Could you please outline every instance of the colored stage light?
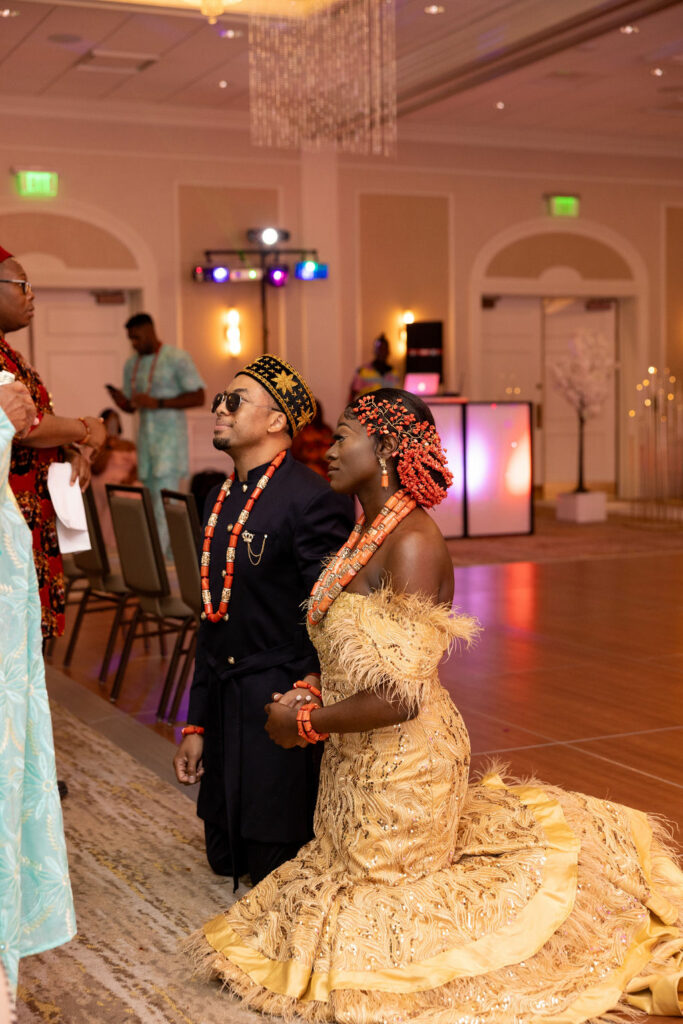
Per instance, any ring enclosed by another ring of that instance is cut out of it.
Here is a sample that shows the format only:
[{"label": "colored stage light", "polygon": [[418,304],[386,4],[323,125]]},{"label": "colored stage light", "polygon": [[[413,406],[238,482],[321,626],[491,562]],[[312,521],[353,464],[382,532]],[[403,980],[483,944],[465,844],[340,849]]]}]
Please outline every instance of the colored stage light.
[{"label": "colored stage light", "polygon": [[313,260],[298,261],[295,267],[295,278],[302,280],[312,280],[327,279],[328,275],[328,265],[319,263]]},{"label": "colored stage light", "polygon": [[228,282],[231,276],[229,269],[225,266],[206,266],[196,265],[193,269],[193,279],[198,282],[221,283]]},{"label": "colored stage light", "polygon": [[230,279],[232,283],[255,281],[260,281],[263,277],[263,270],[260,268],[237,268],[230,271]]},{"label": "colored stage light", "polygon": [[278,264],[267,267],[266,276],[267,283],[275,287],[281,287],[285,285],[288,278],[289,270],[288,266],[285,264]]}]

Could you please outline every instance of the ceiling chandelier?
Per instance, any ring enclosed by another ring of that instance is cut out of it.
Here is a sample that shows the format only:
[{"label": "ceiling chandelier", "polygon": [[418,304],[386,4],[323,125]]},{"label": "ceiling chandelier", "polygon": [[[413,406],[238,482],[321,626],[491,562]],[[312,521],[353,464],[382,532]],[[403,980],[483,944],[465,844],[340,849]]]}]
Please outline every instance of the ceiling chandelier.
[{"label": "ceiling chandelier", "polygon": [[255,145],[276,148],[332,148],[344,152],[389,156],[395,154],[397,133],[396,118],[396,0],[97,0],[105,3],[199,11],[213,25],[223,14],[242,15],[248,18],[250,119],[252,141]]},{"label": "ceiling chandelier", "polygon": [[390,156],[396,151],[395,0],[339,0],[312,5],[304,0],[290,0],[290,13],[283,15],[283,3],[276,0],[277,14],[257,12],[249,14],[250,133],[254,145],[281,148],[332,148],[346,152]]}]

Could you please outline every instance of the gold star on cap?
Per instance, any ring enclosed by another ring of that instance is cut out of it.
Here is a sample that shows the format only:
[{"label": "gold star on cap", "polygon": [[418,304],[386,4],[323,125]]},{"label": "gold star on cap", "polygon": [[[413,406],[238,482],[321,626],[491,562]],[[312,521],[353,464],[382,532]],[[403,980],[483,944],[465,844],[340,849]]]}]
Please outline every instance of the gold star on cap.
[{"label": "gold star on cap", "polygon": [[293,436],[314,419],[317,409],[315,399],[308,386],[296,369],[282,359],[271,354],[265,354],[238,372],[251,377],[266,389],[286,416]]},{"label": "gold star on cap", "polygon": [[273,378],[273,383],[279,392],[280,390],[285,396],[291,391],[293,392],[295,388],[295,379],[293,375],[288,373],[285,371],[281,371],[278,375]]}]

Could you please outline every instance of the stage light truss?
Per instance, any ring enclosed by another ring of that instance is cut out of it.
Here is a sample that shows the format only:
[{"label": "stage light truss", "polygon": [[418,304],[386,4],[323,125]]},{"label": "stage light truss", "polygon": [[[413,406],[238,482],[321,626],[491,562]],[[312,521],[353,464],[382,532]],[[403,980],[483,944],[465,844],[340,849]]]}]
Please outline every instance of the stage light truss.
[{"label": "stage light truss", "polygon": [[[264,281],[275,287],[281,287],[286,284],[290,273],[290,265],[281,257],[286,256],[298,257],[294,270],[294,277],[298,280],[307,281],[328,279],[329,269],[327,264],[319,262],[317,250],[309,250],[290,248],[261,247],[252,249],[207,250],[204,254],[206,263],[193,266],[192,276],[196,282],[218,284],[258,282]],[[289,232],[279,231],[282,240],[289,237]],[[258,266],[249,266],[251,262],[258,262]],[[241,265],[236,267],[232,265],[233,260]],[[257,256],[258,261],[248,259]],[[247,235],[251,235],[255,232],[250,230]]]},{"label": "stage light truss", "polygon": [[[328,278],[328,265],[318,262],[318,253],[316,249],[285,248],[268,244],[268,247],[235,249],[205,250],[203,263],[194,265],[192,275],[195,282],[216,284],[245,283],[259,282],[260,288],[260,299],[263,349],[264,353],[268,351],[268,312],[267,295],[268,287],[281,289],[287,284],[290,274],[290,266],[283,257],[292,256],[297,258],[294,271],[295,278],[302,281],[323,280]],[[276,229],[258,229],[262,236],[264,230],[277,230],[281,240],[289,239],[289,232]],[[247,234],[254,234],[257,229],[251,229]]]}]

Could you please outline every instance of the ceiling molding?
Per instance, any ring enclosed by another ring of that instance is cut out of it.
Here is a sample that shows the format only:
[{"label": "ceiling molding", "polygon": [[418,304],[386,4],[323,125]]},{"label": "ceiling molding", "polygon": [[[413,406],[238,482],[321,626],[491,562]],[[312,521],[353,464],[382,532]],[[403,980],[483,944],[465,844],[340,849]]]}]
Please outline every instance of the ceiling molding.
[{"label": "ceiling molding", "polygon": [[[649,139],[642,137],[581,135],[525,130],[483,129],[453,126],[447,123],[399,122],[399,145],[424,142],[435,145],[603,154],[615,154],[683,159],[683,138]],[[247,144],[250,128],[247,112],[223,112],[210,108],[102,101],[98,105],[98,122],[207,129],[217,133],[227,133],[243,135]],[[88,120],[92,117],[92,105],[89,101],[52,99],[47,97],[25,97],[0,94],[0,107],[4,110],[6,118],[43,118],[79,121]],[[297,151],[290,155],[290,159],[299,160]]]},{"label": "ceiling molding", "polygon": [[[218,131],[227,131],[249,133],[250,127],[249,114],[242,111],[225,111],[215,108],[162,104],[150,104],[101,100],[97,104],[97,121],[208,128]],[[93,113],[92,100],[60,99],[43,96],[37,97],[26,97],[0,93],[0,107],[6,117],[65,119],[69,120],[92,119]]]},{"label": "ceiling molding", "polygon": [[635,136],[584,135],[542,131],[499,129],[484,130],[475,128],[454,127],[436,122],[430,124],[405,123],[399,122],[399,143],[420,142],[456,146],[478,146],[504,149],[547,150],[558,152],[592,153],[599,154],[621,154],[631,156],[654,156],[683,159],[683,133],[677,138],[651,139]]},{"label": "ceiling molding", "polygon": [[491,52],[459,65],[449,72],[418,83],[412,88],[398,92],[398,117],[407,115],[547,58],[617,29],[625,23],[639,20],[680,4],[682,0],[612,0],[610,2],[546,27],[536,34],[527,35],[508,45],[492,48]]}]

